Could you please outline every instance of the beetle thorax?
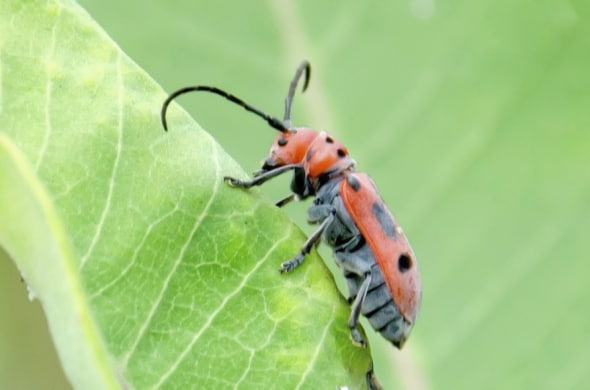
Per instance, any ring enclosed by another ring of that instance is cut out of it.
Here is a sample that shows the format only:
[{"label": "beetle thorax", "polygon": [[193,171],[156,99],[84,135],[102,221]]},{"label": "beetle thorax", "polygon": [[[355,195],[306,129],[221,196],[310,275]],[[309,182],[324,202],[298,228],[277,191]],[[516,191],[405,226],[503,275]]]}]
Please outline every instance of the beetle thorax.
[{"label": "beetle thorax", "polygon": [[325,131],[321,131],[311,144],[307,150],[303,164],[306,175],[312,183],[325,180],[338,175],[353,168],[355,163],[349,154],[347,149],[342,143],[330,136]]}]

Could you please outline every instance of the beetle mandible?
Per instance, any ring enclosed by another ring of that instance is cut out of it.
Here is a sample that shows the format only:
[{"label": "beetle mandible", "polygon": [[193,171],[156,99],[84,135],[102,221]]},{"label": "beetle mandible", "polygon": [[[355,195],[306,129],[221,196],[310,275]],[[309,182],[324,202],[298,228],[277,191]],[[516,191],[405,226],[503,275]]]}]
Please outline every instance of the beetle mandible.
[{"label": "beetle mandible", "polygon": [[304,127],[293,127],[291,121],[291,108],[295,92],[300,79],[304,75],[303,92],[307,88],[312,70],[308,61],[303,61],[299,66],[290,84],[286,99],[283,120],[270,116],[233,95],[215,87],[200,85],[182,88],[172,93],[163,103],[161,114],[162,126],[167,130],[166,112],[169,105],[175,98],[188,92],[203,91],[219,95],[264,119],[273,128],[279,131],[260,170],[254,173],[252,181],[245,181],[230,177],[223,177],[232,186],[246,189],[292,170],[291,194],[276,203],[280,208],[291,201],[314,197],[313,203],[308,210],[308,221],[319,226],[306,241],[297,255],[281,265],[280,272],[290,272],[302,263],[305,257],[322,238],[333,250],[333,255],[347,282],[351,312],[348,323],[353,342],[358,345],[366,345],[357,327],[360,314],[364,315],[375,330],[400,349],[412,331],[420,306],[422,293],[420,275],[415,255],[403,231],[382,199],[368,174],[356,171],[354,162],[344,144],[324,132]]}]

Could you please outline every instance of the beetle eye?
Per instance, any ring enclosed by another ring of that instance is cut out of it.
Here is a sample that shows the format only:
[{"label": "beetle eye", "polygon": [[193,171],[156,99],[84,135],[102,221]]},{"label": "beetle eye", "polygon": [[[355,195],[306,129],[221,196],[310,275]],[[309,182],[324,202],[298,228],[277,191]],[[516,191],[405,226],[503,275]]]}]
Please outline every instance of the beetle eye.
[{"label": "beetle eye", "polygon": [[411,257],[407,254],[402,254],[398,259],[398,268],[401,273],[404,273],[411,269],[412,265],[412,261]]}]

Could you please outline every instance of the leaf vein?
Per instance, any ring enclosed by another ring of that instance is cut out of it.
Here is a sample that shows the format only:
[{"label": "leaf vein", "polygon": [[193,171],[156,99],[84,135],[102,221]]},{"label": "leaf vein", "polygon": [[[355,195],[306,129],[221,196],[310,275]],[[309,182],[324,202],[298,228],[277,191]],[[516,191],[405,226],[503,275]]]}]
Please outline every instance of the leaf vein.
[{"label": "leaf vein", "polygon": [[309,376],[315,366],[317,359],[321,352],[324,348],[324,342],[327,336],[328,332],[332,325],[336,317],[334,312],[336,307],[332,306],[332,312],[330,316],[330,321],[326,325],[323,330],[321,338],[317,343],[313,354],[309,360],[309,363],[305,371],[302,375],[295,389],[300,389],[303,385]]},{"label": "leaf vein", "polygon": [[272,331],[268,333],[264,342],[260,347],[256,348],[252,348],[245,345],[237,338],[234,338],[235,342],[250,353],[248,364],[244,369],[242,374],[238,381],[234,384],[233,388],[237,390],[244,381],[245,381],[248,374],[252,368],[254,359],[257,352],[265,350],[270,344],[274,336],[275,336],[278,324],[275,321]]},{"label": "leaf vein", "polygon": [[215,199],[216,195],[219,191],[221,179],[217,150],[214,146],[212,149],[212,160],[215,166],[215,181],[213,190],[205,206],[202,211],[198,216],[192,229],[180,251],[178,256],[174,262],[172,268],[164,280],[161,290],[149,311],[145,321],[141,327],[135,340],[128,351],[124,356],[122,360],[122,367],[126,368],[133,354],[147,330],[163,298],[172,277],[176,272],[181,262],[192,239],[201,225]]},{"label": "leaf vein", "polygon": [[118,138],[117,139],[116,152],[108,187],[108,191],[104,207],[94,235],[86,252],[81,258],[80,263],[80,269],[83,268],[93,251],[99,239],[107,217],[110,208],[115,186],[115,178],[118,171],[120,159],[122,154],[123,139],[124,106],[124,82],[122,72],[122,52],[119,51],[117,61],[117,80],[119,87],[118,100],[116,104],[118,105],[117,134]]},{"label": "leaf vein", "polygon": [[[44,107],[45,129],[42,142],[34,169],[38,172],[47,150],[51,133],[52,133],[52,125],[50,109],[50,105],[53,88],[53,84],[52,77],[50,73],[49,67],[46,63],[46,70],[47,82],[45,90],[45,103]],[[50,60],[54,57],[56,44],[56,33],[59,22],[60,24],[61,6],[58,11],[58,14],[53,25],[51,35],[51,41],[49,45],[48,53],[46,60]]]},{"label": "leaf vein", "polygon": [[130,261],[120,273],[112,280],[108,283],[105,284],[99,289],[97,291],[90,295],[89,299],[92,300],[99,296],[112,287],[125,277],[132,268],[136,263],[136,261],[139,257],[139,255],[152,231],[155,227],[179,210],[178,204],[176,204],[174,208],[168,212],[158,218],[148,225],[142,238],[136,247],[134,251]]},{"label": "leaf vein", "polygon": [[291,236],[287,233],[281,240],[277,240],[269,249],[266,253],[244,277],[241,282],[232,292],[228,294],[217,308],[211,314],[207,320],[195,335],[191,341],[181,353],[176,360],[162,376],[159,382],[154,385],[153,388],[160,388],[162,385],[173,373],[203,334],[207,330],[208,330],[218,314],[224,310],[229,301],[230,301],[243,290],[252,275],[254,275],[258,270],[266,261],[271,254],[275,251],[277,247]]}]

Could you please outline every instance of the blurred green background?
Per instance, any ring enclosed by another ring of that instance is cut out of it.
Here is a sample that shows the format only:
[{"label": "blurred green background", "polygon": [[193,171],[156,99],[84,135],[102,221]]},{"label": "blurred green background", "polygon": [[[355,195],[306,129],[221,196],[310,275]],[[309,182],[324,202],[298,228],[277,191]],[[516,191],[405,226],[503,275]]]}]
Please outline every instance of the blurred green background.
[{"label": "blurred green background", "polygon": [[[377,345],[378,371],[388,387],[415,389],[579,389],[590,387],[590,243],[590,130],[590,6],[584,1],[541,0],[531,1],[486,0],[482,2],[418,0],[381,2],[344,0],[339,2],[289,1],[246,2],[84,0],[82,4],[128,54],[169,91],[188,84],[209,84],[224,88],[268,112],[280,116],[289,79],[300,60],[307,57],[313,66],[310,90],[295,99],[294,123],[328,130],[348,146],[360,169],[370,173],[407,233],[420,260],[424,289],[422,312],[409,343],[401,353],[381,343]],[[0,251],[0,388],[66,388],[38,302],[28,303],[26,289],[12,263]],[[263,122],[217,97],[195,95],[180,102],[247,170],[254,171],[266,154],[274,133]],[[284,196],[287,179],[265,186],[270,201]],[[305,230],[305,204],[287,206],[287,211]],[[329,251],[323,248],[324,258],[331,262]]]}]

